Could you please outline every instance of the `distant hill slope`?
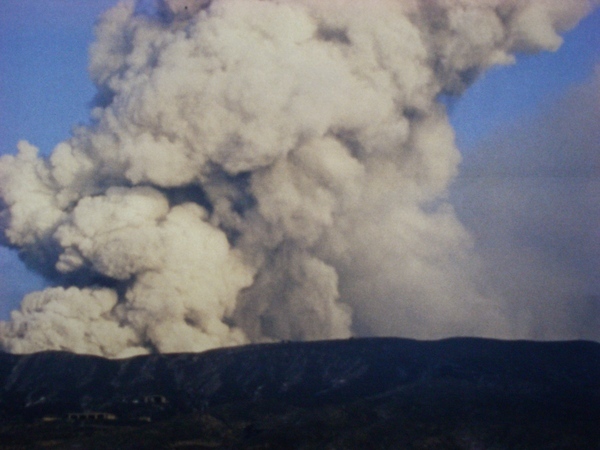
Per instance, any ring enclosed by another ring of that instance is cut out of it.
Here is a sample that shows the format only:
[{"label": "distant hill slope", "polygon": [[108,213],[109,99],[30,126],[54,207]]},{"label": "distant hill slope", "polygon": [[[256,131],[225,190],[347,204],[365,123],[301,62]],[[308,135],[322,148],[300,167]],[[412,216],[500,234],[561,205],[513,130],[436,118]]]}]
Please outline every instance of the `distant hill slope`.
[{"label": "distant hill slope", "polygon": [[[212,448],[280,448],[317,448],[325,442],[337,442],[337,448],[354,448],[354,442],[378,442],[374,448],[492,448],[462,445],[460,439],[490,445],[499,439],[506,445],[525,442],[520,448],[535,448],[550,439],[555,448],[600,448],[600,344],[589,342],[534,342],[457,338],[438,341],[420,341],[392,338],[376,338],[310,342],[291,342],[220,349],[198,354],[162,354],[116,360],[59,352],[46,352],[29,355],[0,354],[0,417],[6,425],[0,432],[0,445],[3,436],[18,447],[20,433],[49,432],[43,420],[64,424],[90,420],[74,413],[96,412],[99,420],[112,422],[111,431],[100,431],[93,419],[94,433],[110,433],[139,430],[142,422],[153,421],[154,433],[164,423],[192,421],[206,436],[205,424],[216,437]],[[430,437],[430,444],[416,444],[425,434]]]}]

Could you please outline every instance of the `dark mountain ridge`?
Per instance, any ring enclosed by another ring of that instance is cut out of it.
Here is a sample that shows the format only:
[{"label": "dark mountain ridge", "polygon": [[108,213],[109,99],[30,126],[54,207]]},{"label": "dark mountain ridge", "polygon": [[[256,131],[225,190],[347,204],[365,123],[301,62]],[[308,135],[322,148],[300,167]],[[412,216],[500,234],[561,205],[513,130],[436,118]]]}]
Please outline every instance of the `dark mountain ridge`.
[{"label": "dark mountain ridge", "polygon": [[45,352],[27,355],[0,354],[0,417],[6,423],[36,422],[50,416],[63,421],[69,414],[91,411],[111,414],[124,423],[132,423],[142,418],[156,422],[186,415],[211,415],[225,422],[263,423],[265,414],[279,416],[285,429],[289,414],[307,417],[324,410],[355,411],[359,416],[371,410],[378,425],[401,419],[405,426],[415,413],[418,421],[490,421],[492,417],[517,418],[535,427],[539,420],[554,428],[565,425],[576,437],[585,436],[587,448],[600,448],[600,432],[594,432],[600,418],[600,343],[581,341],[559,342],[504,341],[473,338],[456,338],[437,341],[419,341],[396,338],[369,338],[329,341],[261,344],[213,350],[197,354],[154,354],[118,360],[61,352]]}]

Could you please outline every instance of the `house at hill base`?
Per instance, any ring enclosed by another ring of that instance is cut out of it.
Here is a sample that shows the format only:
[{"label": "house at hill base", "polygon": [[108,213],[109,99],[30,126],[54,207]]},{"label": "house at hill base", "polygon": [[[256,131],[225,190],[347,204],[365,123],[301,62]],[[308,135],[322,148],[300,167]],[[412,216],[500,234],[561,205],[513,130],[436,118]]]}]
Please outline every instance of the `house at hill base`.
[{"label": "house at hill base", "polygon": [[169,403],[168,402],[167,398],[161,395],[146,395],[143,400],[145,404],[161,405],[165,404]]},{"label": "house at hill base", "polygon": [[111,413],[103,412],[86,412],[82,413],[69,413],[67,416],[67,420],[72,421],[80,422],[109,421],[113,421],[117,419],[116,415]]}]

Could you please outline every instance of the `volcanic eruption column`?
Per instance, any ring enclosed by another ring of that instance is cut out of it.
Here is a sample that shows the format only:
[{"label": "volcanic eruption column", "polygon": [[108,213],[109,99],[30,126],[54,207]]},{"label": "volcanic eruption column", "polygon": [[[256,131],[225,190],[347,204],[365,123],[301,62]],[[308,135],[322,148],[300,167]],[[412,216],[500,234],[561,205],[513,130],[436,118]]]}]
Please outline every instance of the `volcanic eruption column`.
[{"label": "volcanic eruption column", "polygon": [[91,48],[90,72],[98,90],[89,125],[79,127],[46,158],[38,157],[36,147],[21,141],[17,155],[0,158],[0,218],[5,244],[18,250],[28,265],[48,277],[55,286],[26,296],[11,320],[0,324],[0,345],[7,351],[23,353],[54,348],[117,357],[149,352],[199,351],[214,347],[278,339],[319,339],[383,333],[429,339],[458,333],[508,337],[512,333],[499,302],[479,296],[474,282],[477,266],[470,239],[446,199],[447,187],[456,173],[460,157],[439,96],[460,94],[486,67],[513,62],[512,52],[554,50],[562,43],[557,33],[573,26],[593,5],[581,0],[278,0],[222,0],[218,1],[164,0],[152,14],[132,2],[122,2],[107,12],[97,26],[97,40]]}]

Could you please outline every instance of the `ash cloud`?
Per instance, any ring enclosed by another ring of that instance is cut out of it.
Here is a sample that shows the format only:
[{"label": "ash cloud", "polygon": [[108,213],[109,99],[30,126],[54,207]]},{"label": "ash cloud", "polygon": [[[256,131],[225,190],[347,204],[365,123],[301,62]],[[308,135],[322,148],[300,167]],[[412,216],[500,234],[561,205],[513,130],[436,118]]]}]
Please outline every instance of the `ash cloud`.
[{"label": "ash cloud", "polygon": [[459,222],[448,199],[448,186],[455,176],[460,159],[444,109],[437,101],[441,94],[459,95],[488,66],[512,63],[514,51],[555,50],[561,43],[558,33],[572,27],[592,6],[587,1],[482,1],[452,0],[359,2],[355,1],[163,0],[154,14],[125,1],[107,12],[97,26],[97,41],[91,48],[90,73],[98,89],[91,125],[79,128],[47,158],[38,157],[36,147],[21,141],[18,154],[0,158],[1,225],[6,239],[37,270],[54,280],[57,286],[27,295],[9,322],[0,323],[0,344],[15,354],[55,348],[116,357],[148,352],[198,351],[220,346],[279,339],[316,339],[385,334],[429,338],[460,334],[510,337],[513,331],[503,302],[481,294],[475,280],[478,268],[471,236]]},{"label": "ash cloud", "polygon": [[[517,334],[535,338],[599,340],[600,318],[600,303],[597,270],[600,265],[600,236],[596,228],[600,221],[600,126],[600,65],[595,72],[590,80],[573,88],[562,98],[544,107],[539,115],[499,129],[479,146],[475,159],[462,168],[461,175],[451,188],[457,212],[471,232],[483,262],[481,281],[490,296],[503,300]],[[483,162],[492,158],[493,164]]]}]

